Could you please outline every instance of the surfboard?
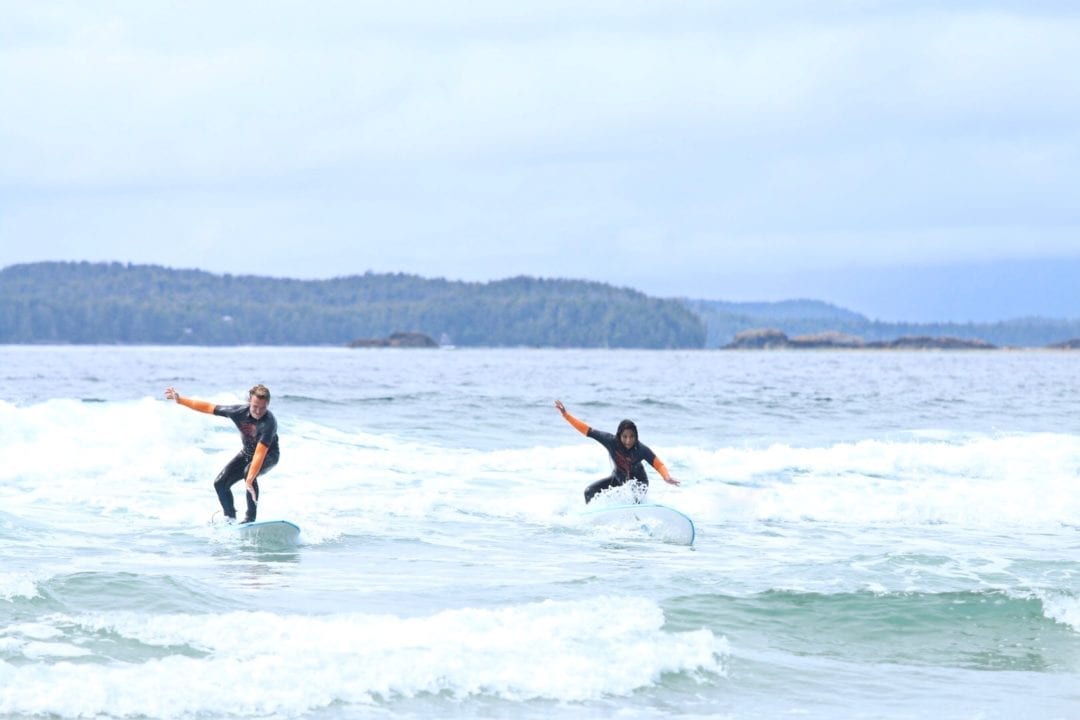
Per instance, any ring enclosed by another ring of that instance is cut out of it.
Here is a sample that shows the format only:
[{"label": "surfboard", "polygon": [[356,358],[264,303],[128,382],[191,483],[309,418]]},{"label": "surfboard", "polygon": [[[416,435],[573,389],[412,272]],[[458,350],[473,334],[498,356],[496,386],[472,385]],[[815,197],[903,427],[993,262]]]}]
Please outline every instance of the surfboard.
[{"label": "surfboard", "polygon": [[260,544],[291,545],[298,543],[300,528],[295,524],[286,520],[268,520],[249,523],[228,524],[223,526],[236,533],[246,541]]},{"label": "surfboard", "polygon": [[664,505],[649,503],[600,506],[583,510],[580,515],[583,522],[598,525],[625,526],[644,531],[649,536],[663,541],[677,544],[692,545],[696,534],[694,524],[690,517],[678,510]]}]

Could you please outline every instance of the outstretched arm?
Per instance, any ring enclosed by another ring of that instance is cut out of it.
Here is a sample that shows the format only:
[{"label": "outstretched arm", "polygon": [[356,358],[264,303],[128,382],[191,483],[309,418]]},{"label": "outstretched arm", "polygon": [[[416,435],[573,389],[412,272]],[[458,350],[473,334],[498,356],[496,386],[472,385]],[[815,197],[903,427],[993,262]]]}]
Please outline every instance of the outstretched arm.
[{"label": "outstretched arm", "polygon": [[561,400],[555,400],[555,406],[560,412],[565,420],[569,423],[576,429],[584,435],[588,434],[590,428],[587,424],[568,413]]},{"label": "outstretched arm", "polygon": [[665,465],[659,457],[654,456],[653,460],[649,462],[660,474],[664,480],[666,482],[673,485],[680,485],[680,482],[672,476]]},{"label": "outstretched arm", "polygon": [[216,406],[215,404],[205,401],[189,398],[183,398],[172,386],[165,389],[165,395],[167,399],[171,399],[180,404],[195,410],[209,414],[213,414]]}]

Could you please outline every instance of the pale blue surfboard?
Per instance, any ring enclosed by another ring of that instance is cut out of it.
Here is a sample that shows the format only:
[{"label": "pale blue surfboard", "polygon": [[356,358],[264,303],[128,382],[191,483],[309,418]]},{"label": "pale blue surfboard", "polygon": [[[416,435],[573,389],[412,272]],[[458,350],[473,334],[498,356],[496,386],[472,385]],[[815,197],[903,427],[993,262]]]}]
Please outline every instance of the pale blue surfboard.
[{"label": "pale blue surfboard", "polygon": [[624,526],[641,530],[651,537],[667,542],[692,546],[696,533],[694,524],[690,517],[678,510],[667,506],[653,503],[639,503],[590,507],[579,514],[583,522],[597,525]]},{"label": "pale blue surfboard", "polygon": [[286,520],[268,520],[249,523],[241,523],[224,525],[228,530],[237,534],[246,541],[263,545],[296,545],[299,539],[300,528],[295,524]]}]

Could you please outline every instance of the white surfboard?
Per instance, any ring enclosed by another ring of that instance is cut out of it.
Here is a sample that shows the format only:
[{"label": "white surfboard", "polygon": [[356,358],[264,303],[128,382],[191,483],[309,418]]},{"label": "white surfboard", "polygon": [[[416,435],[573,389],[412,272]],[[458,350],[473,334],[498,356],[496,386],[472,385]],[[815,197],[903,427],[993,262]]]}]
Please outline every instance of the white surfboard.
[{"label": "white surfboard", "polygon": [[583,522],[600,525],[623,526],[643,531],[651,537],[676,544],[693,545],[696,533],[694,524],[690,517],[678,510],[664,505],[649,503],[600,506],[595,508],[590,507],[580,513]]},{"label": "white surfboard", "polygon": [[269,520],[247,523],[230,524],[223,526],[240,535],[244,540],[260,544],[285,545],[293,545],[298,542],[300,529],[296,524],[286,520]]}]

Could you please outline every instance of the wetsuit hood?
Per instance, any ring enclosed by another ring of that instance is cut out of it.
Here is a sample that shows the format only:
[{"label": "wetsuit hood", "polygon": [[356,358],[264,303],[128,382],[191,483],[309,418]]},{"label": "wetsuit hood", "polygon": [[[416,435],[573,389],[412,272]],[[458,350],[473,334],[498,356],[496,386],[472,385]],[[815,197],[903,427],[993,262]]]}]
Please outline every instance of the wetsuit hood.
[{"label": "wetsuit hood", "polygon": [[632,420],[624,419],[619,424],[615,435],[616,439],[620,441],[620,445],[622,432],[626,429],[632,430],[635,436],[635,446],[639,439],[639,434],[636,425]]}]

